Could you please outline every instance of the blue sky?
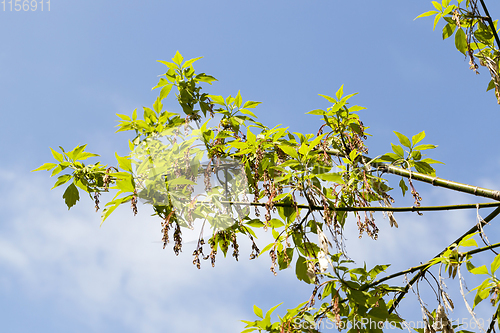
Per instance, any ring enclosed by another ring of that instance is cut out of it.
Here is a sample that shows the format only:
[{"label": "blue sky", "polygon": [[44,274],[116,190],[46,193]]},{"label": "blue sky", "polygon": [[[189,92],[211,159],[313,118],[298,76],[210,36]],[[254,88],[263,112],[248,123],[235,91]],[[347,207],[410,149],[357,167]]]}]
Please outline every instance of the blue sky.
[{"label": "blue sky", "polygon": [[[178,49],[186,58],[203,57],[194,67],[219,79],[206,91],[225,96],[241,91],[243,99],[263,102],[256,110],[259,120],[271,127],[280,124],[305,133],[316,133],[320,125],[318,118],[304,113],[329,106],[318,94],[333,95],[343,83],[345,93],[359,92],[352,102],[368,108],[360,114],[371,136],[367,142],[372,157],[390,151],[390,142],[397,143],[393,130],[411,136],[425,129],[427,136],[424,142],[440,145],[430,156],[447,164],[436,166],[439,177],[491,188],[500,189],[500,153],[497,147],[499,108],[492,92],[485,92],[490,76],[484,67],[476,76],[450,40],[441,41],[440,25],[433,33],[431,18],[412,20],[422,12],[433,9],[429,1],[189,1],[51,1],[50,11],[18,12],[0,9],[0,108],[2,116],[0,182],[0,285],[1,331],[10,332],[236,332],[244,327],[238,319],[253,319],[252,304],[268,309],[284,300],[283,310],[308,298],[311,288],[295,281],[293,272],[284,271],[273,277],[269,270],[270,263],[266,255],[255,261],[242,260],[219,259],[215,269],[206,265],[199,271],[191,264],[189,243],[181,256],[175,257],[170,249],[161,250],[160,222],[149,214],[148,207],[140,207],[140,216],[133,217],[128,209],[119,210],[99,228],[100,219],[89,200],[84,200],[68,212],[62,199],[63,188],[50,191],[53,182],[45,172],[28,172],[51,159],[49,147],[71,148],[87,142],[89,151],[101,154],[104,163],[113,163],[114,152],[127,154],[127,133],[114,134],[118,113],[130,114],[134,109],[152,105],[158,91],[150,91],[166,68],[155,60],[169,60]],[[397,215],[400,229],[388,229],[388,221],[379,216],[380,241],[357,240],[354,228],[347,231],[352,258],[374,264],[382,260],[393,263],[392,272],[426,261],[475,223],[476,212],[427,213],[423,216]],[[486,201],[421,184],[417,186],[425,205]],[[493,1],[486,2],[493,18],[500,18],[500,5]],[[416,305],[405,313],[418,319],[420,309]],[[408,205],[412,202],[396,193],[397,205]],[[165,103],[168,110],[179,111],[172,98]],[[456,309],[453,318],[461,318],[466,313]],[[262,234],[261,248],[270,236]],[[490,226],[492,237],[499,227]]]}]

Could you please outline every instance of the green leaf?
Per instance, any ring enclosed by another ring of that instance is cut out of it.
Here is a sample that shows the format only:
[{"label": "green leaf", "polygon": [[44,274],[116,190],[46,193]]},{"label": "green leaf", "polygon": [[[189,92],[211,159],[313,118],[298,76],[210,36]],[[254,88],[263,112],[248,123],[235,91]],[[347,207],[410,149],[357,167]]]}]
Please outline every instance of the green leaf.
[{"label": "green leaf", "polygon": [[344,181],[341,174],[337,173],[324,173],[320,174],[316,174],[315,176],[325,181],[333,182],[339,184],[344,184]]},{"label": "green leaf", "polygon": [[72,175],[68,174],[64,175],[59,176],[55,184],[52,188],[53,189],[63,184],[64,184],[69,181],[72,177]]},{"label": "green leaf", "polygon": [[63,155],[61,153],[57,152],[51,148],[50,147],[53,157],[59,162],[63,162]]},{"label": "green leaf", "polygon": [[351,112],[355,112],[366,109],[365,107],[361,107],[361,106],[356,105],[349,108],[350,113]]},{"label": "green leaf", "polygon": [[235,98],[235,105],[239,108],[240,108],[242,103],[242,100],[241,95],[239,90]]},{"label": "green leaf", "polygon": [[483,265],[483,266],[472,268],[474,269],[470,270],[470,273],[478,275],[483,274],[488,274],[488,270],[486,266],[487,265]]},{"label": "green leaf", "polygon": [[333,103],[337,103],[337,101],[333,98],[332,97],[320,94],[317,94],[320,96],[324,98],[330,102]]},{"label": "green leaf", "polygon": [[266,317],[270,317],[270,316],[274,311],[278,307],[282,304],[284,304],[282,303],[284,302],[280,303],[274,306],[266,312],[265,318]]},{"label": "green leaf", "polygon": [[448,38],[452,36],[456,28],[456,26],[457,25],[448,23],[443,28],[442,36],[443,40]]},{"label": "green leaf", "polygon": [[422,144],[424,145],[420,145],[413,147],[413,150],[421,150],[434,149],[438,146],[430,144]]},{"label": "green leaf", "polygon": [[131,159],[126,157],[120,157],[115,151],[115,155],[121,169],[126,170],[124,171],[132,172]]},{"label": "green leaf", "polygon": [[262,103],[261,102],[249,101],[248,101],[244,103],[243,108],[254,108],[258,105]]},{"label": "green leaf", "polygon": [[266,224],[262,223],[259,219],[252,219],[251,221],[244,223],[247,225],[251,227],[258,228],[260,228],[264,226]]},{"label": "green leaf", "polygon": [[473,309],[474,309],[476,305],[489,296],[490,291],[491,287],[489,286],[490,284],[490,279],[488,278],[486,279],[485,279],[481,285],[473,289],[473,290],[477,289],[477,293],[476,294],[473,305]]},{"label": "green leaf", "polygon": [[110,206],[111,207],[106,207],[103,211],[101,217],[101,227],[103,223],[116,208],[121,204],[125,202],[130,200],[132,197],[132,195],[130,195],[123,198],[118,199],[107,203],[106,206]]},{"label": "green leaf", "polygon": [[283,144],[279,146],[282,151],[286,154],[298,160],[300,160],[299,156],[297,152],[294,147],[284,144]]},{"label": "green leaf", "polygon": [[490,80],[489,84],[488,84],[486,92],[487,91],[488,91],[495,88],[495,84],[494,80]]},{"label": "green leaf", "polygon": [[167,66],[168,67],[170,68],[168,69],[175,69],[179,67],[176,64],[165,61],[159,60],[156,61],[159,62]]},{"label": "green leaf", "polygon": [[414,19],[415,20],[419,18],[435,15],[436,14],[440,12],[436,11],[429,11],[427,12],[426,12],[422,14],[421,14]]},{"label": "green leaf", "polygon": [[421,161],[429,164],[443,164],[445,163],[429,158],[424,158],[426,159],[422,159]]},{"label": "green leaf", "polygon": [[425,131],[423,131],[413,136],[412,137],[412,146],[416,145],[419,142],[423,139],[425,138]]},{"label": "green leaf", "polygon": [[43,165],[31,171],[31,172],[45,170],[50,170],[57,166],[57,164],[55,163],[44,163]]},{"label": "green leaf", "polygon": [[420,160],[422,156],[421,152],[418,150],[413,150],[411,154],[411,158],[416,161]]},{"label": "green leaf", "polygon": [[196,182],[190,181],[192,180],[187,179],[183,176],[176,178],[168,181],[169,186],[182,185],[196,185]]},{"label": "green leaf", "polygon": [[402,178],[399,183],[399,185],[402,191],[403,197],[405,194],[407,190],[408,192],[408,187],[407,187],[405,182],[404,179],[405,178]]},{"label": "green leaf", "polygon": [[208,75],[204,73],[203,73],[196,75],[196,80],[207,83],[211,85],[213,81],[217,81],[217,79],[212,76]]},{"label": "green leaf", "polygon": [[397,136],[401,144],[406,147],[411,148],[412,145],[411,144],[410,140],[404,135],[395,131],[394,132]]},{"label": "green leaf", "polygon": [[379,157],[377,160],[384,161],[393,162],[400,159],[401,157],[393,153],[388,153]]},{"label": "green leaf", "polygon": [[342,98],[343,94],[343,84],[336,93],[336,96],[339,101]]},{"label": "green leaf", "polygon": [[258,317],[263,318],[263,313],[262,309],[261,309],[255,305],[253,307],[254,312]]},{"label": "green leaf", "polygon": [[281,220],[274,218],[269,221],[269,225],[273,228],[279,228],[285,225]]},{"label": "green leaf", "polygon": [[435,176],[435,170],[427,163],[423,161],[415,161],[414,164],[416,170],[421,173],[426,174],[433,176]]},{"label": "green leaf", "polygon": [[310,111],[305,114],[321,115],[325,115],[326,113],[326,111],[320,109],[317,109]]},{"label": "green leaf", "polygon": [[168,96],[173,86],[173,84],[170,84],[163,86],[160,92],[160,97],[159,95],[160,100],[162,100]]},{"label": "green leaf", "polygon": [[71,183],[64,192],[63,197],[67,206],[68,206],[68,210],[73,206],[74,206],[79,199],[79,192],[77,188],[74,184],[75,183]]},{"label": "green leaf", "polygon": [[258,117],[252,112],[246,109],[242,108],[238,110],[243,114],[255,117],[256,118]]},{"label": "green leaf", "polygon": [[403,158],[404,158],[404,151],[402,147],[398,145],[395,145],[391,143],[392,149],[398,156],[398,157]]},{"label": "green leaf", "polygon": [[118,117],[125,121],[131,121],[131,118],[127,115],[120,114],[116,114]]},{"label": "green leaf", "polygon": [[174,57],[172,59],[177,65],[181,65],[182,61],[183,61],[183,57],[182,56],[179,52],[180,51],[176,51],[176,53]]},{"label": "green leaf", "polygon": [[303,281],[309,284],[313,282],[311,280],[307,274],[308,266],[306,260],[303,256],[299,256],[296,263],[296,275],[298,279]]},{"label": "green leaf", "polygon": [[467,247],[473,246],[478,247],[477,243],[474,239],[470,239],[464,242],[460,242],[460,246]]},{"label": "green leaf", "polygon": [[458,50],[465,55],[466,55],[467,49],[467,44],[466,35],[464,31],[461,28],[457,30],[455,37],[455,45]]},{"label": "green leaf", "polygon": [[78,160],[86,160],[88,158],[92,157],[96,157],[100,156],[100,155],[88,152],[83,152],[78,155]]},{"label": "green leaf", "polygon": [[438,22],[442,16],[442,15],[443,14],[439,13],[435,16],[433,30],[434,30]]},{"label": "green leaf", "polygon": [[435,1],[432,1],[433,6],[439,11],[442,11],[443,9],[442,5],[439,3]]},{"label": "green leaf", "polygon": [[157,97],[157,98],[153,105],[154,110],[158,113],[161,113],[163,106],[161,102],[161,98],[159,97]]},{"label": "green leaf", "polygon": [[188,60],[184,63],[182,67],[185,68],[189,67],[190,66],[196,61],[203,58],[204,57],[198,57],[196,58],[195,58]]},{"label": "green leaf", "polygon": [[494,274],[496,270],[500,267],[500,254],[498,254],[494,259],[492,263],[491,264],[491,273]]},{"label": "green leaf", "polygon": [[220,96],[214,95],[208,95],[207,97],[211,100],[213,104],[217,104],[220,105],[225,106],[225,101],[223,97],[219,95]]}]

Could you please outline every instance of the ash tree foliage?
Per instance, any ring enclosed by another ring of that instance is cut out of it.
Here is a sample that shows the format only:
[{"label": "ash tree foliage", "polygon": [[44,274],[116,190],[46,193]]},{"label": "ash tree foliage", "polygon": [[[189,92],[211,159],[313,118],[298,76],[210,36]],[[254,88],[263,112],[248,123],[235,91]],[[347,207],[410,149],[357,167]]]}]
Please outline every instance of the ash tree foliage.
[{"label": "ash tree foliage", "polygon": [[[58,176],[54,188],[69,183],[62,197],[69,209],[74,206],[85,191],[94,202],[96,210],[100,209],[100,195],[105,192],[115,192],[114,198],[103,206],[102,223],[119,206],[126,204],[137,214],[139,199],[150,205],[161,222],[164,247],[171,242],[176,255],[182,250],[182,232],[197,225],[211,230],[211,237],[205,240],[201,234],[193,253],[193,264],[200,268],[203,259],[215,266],[217,258],[230,252],[235,259],[239,260],[239,240],[247,237],[251,246],[250,260],[263,255],[269,256],[271,273],[286,269],[294,270],[298,279],[311,286],[312,294],[273,323],[271,315],[278,305],[265,312],[254,304],[255,319],[248,321],[244,332],[320,332],[329,324],[340,330],[381,332],[388,322],[395,328],[406,329],[406,322],[397,311],[404,297],[411,291],[417,295],[422,311],[423,328],[414,328],[419,332],[467,332],[468,326],[450,321],[450,312],[459,300],[452,300],[446,291],[444,277],[457,279],[472,320],[476,320],[475,307],[485,299],[491,303],[490,323],[483,330],[491,332],[500,320],[500,282],[497,272],[500,265],[500,254],[489,265],[475,266],[475,256],[498,247],[500,243],[490,243],[482,227],[500,213],[500,192],[438,178],[432,165],[439,162],[427,156],[436,146],[425,142],[425,131],[408,136],[394,131],[396,140],[385,155],[370,157],[364,142],[368,134],[360,116],[365,108],[354,104],[356,94],[345,93],[342,85],[332,96],[320,95],[332,105],[326,109],[317,109],[307,112],[318,124],[318,133],[304,134],[290,131],[282,125],[270,128],[259,122],[254,110],[260,102],[245,101],[240,92],[226,97],[204,92],[216,80],[213,76],[195,72],[194,63],[201,58],[185,60],[178,51],[170,62],[160,60],[168,69],[153,89],[159,89],[159,95],[151,108],[144,107],[140,113],[135,109],[131,116],[121,114],[118,130],[130,132],[130,154],[116,157],[117,165],[85,164],[85,160],[99,156],[85,151],[86,144],[70,150],[51,150],[56,162],[44,164],[35,170],[50,170],[52,176]],[[420,212],[432,210],[478,209],[495,207],[486,218],[471,222],[471,229],[428,261],[399,272],[387,273],[389,265],[380,264],[373,267],[359,266],[349,258],[343,234],[346,223],[356,223],[360,235],[376,240],[380,231],[372,213],[379,210],[385,213],[392,227],[398,227],[394,212]],[[469,59],[470,68],[476,72],[480,64],[488,69],[492,79],[487,89],[493,89],[500,104],[499,58],[497,23],[492,21],[483,2],[459,0],[456,4],[432,1],[434,9],[417,17],[434,16],[434,29],[440,20],[444,20],[443,39],[454,36],[456,48]],[[486,203],[445,206],[421,206],[417,181],[494,200]],[[475,294],[472,305],[465,298],[463,269],[485,279],[471,291]],[[402,195],[411,195],[415,203],[410,207],[393,207],[392,186],[399,187]],[[168,112],[161,104],[166,97],[176,97],[183,113]],[[437,299],[424,300],[419,293],[418,284],[431,284]],[[260,245],[257,236],[259,229],[272,233],[273,242]],[[386,174],[401,176],[399,184],[389,184]],[[395,279],[404,275],[409,277],[399,286]],[[486,244],[480,247],[474,237],[479,236]]]}]

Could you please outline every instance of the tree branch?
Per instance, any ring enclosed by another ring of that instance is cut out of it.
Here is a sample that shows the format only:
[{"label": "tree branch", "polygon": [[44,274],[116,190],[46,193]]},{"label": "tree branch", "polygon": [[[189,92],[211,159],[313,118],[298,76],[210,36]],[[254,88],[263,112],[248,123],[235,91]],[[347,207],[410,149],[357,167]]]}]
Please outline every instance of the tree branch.
[{"label": "tree branch", "polygon": [[[500,191],[493,190],[470,185],[456,182],[416,172],[411,171],[385,163],[379,162],[373,162],[371,158],[366,156],[361,157],[369,161],[369,164],[381,171],[393,174],[431,184],[435,186],[451,189],[460,192],[462,192],[492,199],[500,201]],[[343,156],[341,152],[334,149],[325,151],[330,155]]]},{"label": "tree branch", "polygon": [[[329,207],[333,211],[345,211],[349,212],[358,211],[380,211],[403,212],[432,211],[454,210],[496,207],[500,206],[500,202],[493,202],[489,203],[465,204],[436,206],[423,206],[417,207],[413,206],[409,207],[371,207],[373,206],[365,207]],[[221,201],[222,204],[252,206],[260,206],[265,207],[265,203],[244,202],[230,201]],[[315,210],[324,210],[324,206],[306,205],[297,204],[297,208],[301,208]],[[279,203],[273,203],[274,206],[279,207],[295,207],[293,204]],[[197,203],[213,203],[210,201],[197,201]]]},{"label": "tree branch", "polygon": [[[387,276],[375,281],[370,284],[360,289],[362,290],[366,290],[383,282],[396,277],[406,274],[415,272],[424,268],[428,269],[430,266],[426,268],[429,264],[430,264],[432,260],[430,260],[425,263],[393,274]],[[465,252],[459,253],[459,257],[464,257],[470,254],[470,255],[482,252],[489,250],[493,248],[500,247],[500,243],[496,243],[491,245]]]},{"label": "tree branch", "polygon": [[497,45],[500,49],[500,40],[495,28],[494,24],[489,13],[485,4],[483,0],[480,0],[481,4],[486,15],[486,18],[488,22],[494,36],[497,43]]}]

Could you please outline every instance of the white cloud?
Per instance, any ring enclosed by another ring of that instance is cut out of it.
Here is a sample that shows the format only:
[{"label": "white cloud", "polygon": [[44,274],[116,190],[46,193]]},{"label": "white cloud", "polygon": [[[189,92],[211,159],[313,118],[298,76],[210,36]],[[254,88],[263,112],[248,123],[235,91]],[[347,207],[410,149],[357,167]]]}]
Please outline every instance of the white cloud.
[{"label": "white cloud", "polygon": [[[77,312],[81,321],[98,331],[105,321],[110,319],[121,323],[134,332],[187,331],[208,330],[233,332],[244,326],[237,321],[247,317],[252,305],[241,299],[250,288],[256,286],[251,283],[236,283],[243,276],[249,279],[260,272],[268,263],[263,260],[257,265],[234,263],[230,253],[226,259],[218,258],[216,269],[212,269],[208,262],[203,262],[201,271],[192,266],[191,253],[194,249],[195,244],[185,244],[181,257],[175,257],[169,243],[168,249],[162,250],[162,244],[154,241],[161,239],[159,219],[147,216],[146,207],[140,207],[142,215],[134,217],[127,206],[116,212],[99,229],[99,214],[93,213],[93,203],[86,198],[68,212],[58,190],[49,192],[50,184],[37,178],[29,183],[12,173],[8,176],[4,173],[0,181],[13,190],[9,197],[2,196],[4,221],[0,235],[0,270],[6,272],[0,282],[0,288],[10,288],[14,285],[20,286],[19,294],[30,294],[60,307],[72,303],[71,309],[61,310]],[[241,261],[246,261],[248,254],[242,257]],[[186,240],[195,237],[186,235]]]}]

